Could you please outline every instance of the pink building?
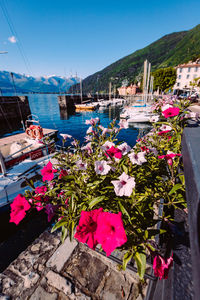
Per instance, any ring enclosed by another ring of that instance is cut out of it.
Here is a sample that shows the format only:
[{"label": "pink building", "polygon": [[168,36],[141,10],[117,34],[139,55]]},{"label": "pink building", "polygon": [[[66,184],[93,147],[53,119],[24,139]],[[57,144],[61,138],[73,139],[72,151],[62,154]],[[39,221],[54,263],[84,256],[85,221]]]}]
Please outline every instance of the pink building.
[{"label": "pink building", "polygon": [[139,93],[139,87],[136,85],[132,85],[128,86],[123,86],[119,88],[118,89],[119,95],[135,95],[138,91]]}]

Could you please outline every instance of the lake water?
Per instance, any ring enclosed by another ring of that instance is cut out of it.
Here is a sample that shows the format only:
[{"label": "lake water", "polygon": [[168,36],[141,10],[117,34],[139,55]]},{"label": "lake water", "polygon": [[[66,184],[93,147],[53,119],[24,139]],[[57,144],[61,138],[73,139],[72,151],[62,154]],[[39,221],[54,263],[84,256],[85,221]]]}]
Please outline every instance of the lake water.
[{"label": "lake water", "polygon": [[[88,112],[77,112],[73,115],[69,115],[65,112],[60,113],[59,105],[58,104],[57,95],[53,94],[36,94],[32,95],[28,95],[31,113],[35,115],[39,118],[40,124],[43,128],[57,129],[59,133],[66,133],[71,135],[82,142],[84,141],[84,137],[89,126],[84,123],[87,119],[99,117],[102,126],[107,127],[110,122],[115,118],[119,121],[120,112],[123,108],[115,107],[111,107],[111,106],[104,110],[99,110]],[[138,136],[139,129],[135,127],[124,130],[121,130],[118,136],[119,140],[127,142],[130,146],[134,145]],[[59,138],[58,143],[61,144],[61,138]],[[22,130],[15,132],[16,133],[22,132]]]}]

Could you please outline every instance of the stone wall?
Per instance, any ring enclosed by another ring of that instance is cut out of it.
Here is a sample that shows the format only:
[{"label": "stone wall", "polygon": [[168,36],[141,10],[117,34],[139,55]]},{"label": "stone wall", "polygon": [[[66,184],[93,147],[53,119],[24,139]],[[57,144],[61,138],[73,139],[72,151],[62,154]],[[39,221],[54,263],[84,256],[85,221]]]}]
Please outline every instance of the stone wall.
[{"label": "stone wall", "polygon": [[22,299],[39,300],[90,300],[139,300],[143,299],[146,293],[147,285],[145,281],[141,283],[136,273],[129,271],[118,271],[118,265],[100,254],[90,249],[86,246],[82,244],[78,244],[75,240],[70,242],[68,237],[62,245],[60,241],[60,233],[52,234],[47,230],[37,239],[12,263],[8,267],[4,272],[0,274],[0,299],[14,299],[18,300]]}]

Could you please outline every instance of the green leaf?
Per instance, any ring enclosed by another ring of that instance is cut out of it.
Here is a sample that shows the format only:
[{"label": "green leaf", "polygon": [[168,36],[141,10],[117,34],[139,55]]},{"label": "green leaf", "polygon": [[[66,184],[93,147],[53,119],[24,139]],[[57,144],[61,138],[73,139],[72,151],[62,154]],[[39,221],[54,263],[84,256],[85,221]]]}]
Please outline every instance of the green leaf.
[{"label": "green leaf", "polygon": [[120,209],[122,213],[123,214],[127,216],[129,220],[130,224],[131,223],[131,219],[129,214],[120,201],[117,203],[119,203]]},{"label": "green leaf", "polygon": [[59,221],[52,227],[51,232],[52,233],[62,226],[66,224],[68,220],[67,219],[65,216],[64,218],[63,218]]},{"label": "green leaf", "polygon": [[123,165],[122,166],[122,167],[125,173],[128,175],[128,170],[127,166]]},{"label": "green leaf", "polygon": [[136,262],[138,271],[138,276],[139,274],[140,279],[143,279],[145,273],[146,267],[146,254],[142,252],[136,252],[134,256],[134,258]]},{"label": "green leaf", "polygon": [[125,270],[128,263],[131,259],[133,256],[133,255],[132,251],[129,251],[125,253],[123,257],[123,262],[122,266],[123,270]]},{"label": "green leaf", "polygon": [[98,196],[100,197],[93,198],[91,202],[89,204],[89,208],[93,208],[95,205],[99,203],[105,199],[105,196]]},{"label": "green leaf", "polygon": [[173,186],[173,187],[168,194],[171,195],[177,191],[179,189],[184,190],[183,187],[184,186],[180,183]]},{"label": "green leaf", "polygon": [[62,244],[65,240],[67,236],[68,232],[68,231],[67,227],[63,226],[62,229],[62,233],[61,240]]}]

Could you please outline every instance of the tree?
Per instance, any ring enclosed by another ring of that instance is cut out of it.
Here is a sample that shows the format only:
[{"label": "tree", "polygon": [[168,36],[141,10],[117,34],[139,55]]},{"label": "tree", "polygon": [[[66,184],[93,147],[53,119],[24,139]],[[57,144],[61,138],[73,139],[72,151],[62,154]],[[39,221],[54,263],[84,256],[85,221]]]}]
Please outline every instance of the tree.
[{"label": "tree", "polygon": [[173,68],[173,67],[169,67],[167,68],[159,69],[152,73],[152,74],[154,77],[154,90],[157,90],[158,88],[163,91],[171,87],[175,84],[177,75],[176,73],[176,69]]}]

